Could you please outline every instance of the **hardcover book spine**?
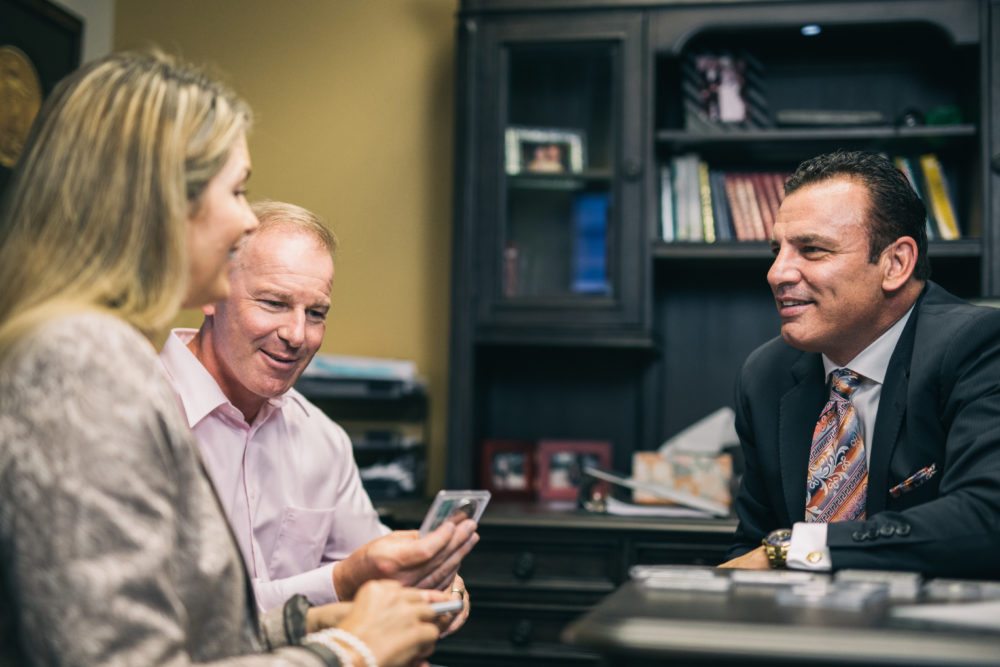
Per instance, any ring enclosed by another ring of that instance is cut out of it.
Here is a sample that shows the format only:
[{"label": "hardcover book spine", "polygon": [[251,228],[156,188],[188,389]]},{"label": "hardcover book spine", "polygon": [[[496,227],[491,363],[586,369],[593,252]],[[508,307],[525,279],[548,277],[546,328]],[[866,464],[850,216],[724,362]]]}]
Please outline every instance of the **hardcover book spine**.
[{"label": "hardcover book spine", "polygon": [[920,157],[920,165],[923,170],[927,188],[928,197],[939,225],[939,231],[943,240],[955,240],[961,238],[947,182],[937,156],[933,154],[925,154]]},{"label": "hardcover book spine", "polygon": [[715,222],[716,240],[721,241],[732,241],[735,237],[725,189],[725,174],[719,171],[712,170],[709,175],[711,194]]},{"label": "hardcover book spine", "polygon": [[674,241],[674,206],[672,172],[671,167],[667,165],[662,165],[660,172],[660,192],[661,196],[660,201],[660,238],[666,242],[670,242]]},{"label": "hardcover book spine", "polygon": [[755,196],[756,203],[762,220],[764,232],[763,239],[770,239],[775,219],[776,212],[776,207],[772,207],[770,196],[771,187],[765,180],[765,174],[757,173],[752,173],[749,177]]},{"label": "hardcover book spine", "polygon": [[932,215],[930,204],[924,195],[923,189],[919,183],[919,179],[916,178],[910,160],[904,156],[897,156],[894,160],[896,167],[902,172],[917,195],[924,202],[927,211],[926,226],[926,231],[928,240],[938,239],[938,235]]},{"label": "hardcover book spine", "polygon": [[713,214],[711,191],[708,166],[706,162],[699,160],[697,166],[702,226],[703,228],[703,238],[706,243],[714,243],[716,239],[715,230],[715,222]]},{"label": "hardcover book spine", "polygon": [[752,240],[752,235],[749,228],[747,215],[744,207],[739,184],[740,174],[730,172],[724,175],[724,180],[726,195],[733,221],[733,225],[737,240],[742,241]]},{"label": "hardcover book spine", "polygon": [[766,232],[757,202],[752,182],[748,173],[740,179],[738,191],[740,194],[744,203],[744,207],[748,215],[751,235],[749,240],[764,240]]}]

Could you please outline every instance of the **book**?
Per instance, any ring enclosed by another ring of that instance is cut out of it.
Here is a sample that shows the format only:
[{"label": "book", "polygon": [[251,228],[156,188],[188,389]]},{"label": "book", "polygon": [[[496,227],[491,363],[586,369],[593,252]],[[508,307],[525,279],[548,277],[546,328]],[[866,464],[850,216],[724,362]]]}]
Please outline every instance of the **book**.
[{"label": "book", "polygon": [[576,194],[573,201],[573,217],[575,232],[573,262],[573,277],[572,288],[574,292],[584,294],[604,294],[610,291],[607,261],[607,231],[609,198],[606,192]]},{"label": "book", "polygon": [[770,239],[777,211],[777,206],[772,206],[771,197],[771,186],[765,179],[765,175],[761,173],[748,174],[748,179],[752,187],[763,225],[764,233],[763,239]]},{"label": "book", "polygon": [[749,174],[743,174],[738,182],[737,192],[742,198],[744,209],[747,214],[749,225],[748,233],[750,234],[748,240],[762,240],[766,238],[766,232],[763,220],[757,202],[752,181]]},{"label": "book", "polygon": [[689,216],[687,209],[688,200],[684,195],[686,188],[686,170],[684,166],[683,156],[676,156],[671,159],[672,182],[674,213],[674,241],[688,241],[690,233],[687,223]]},{"label": "book", "polygon": [[662,165],[660,169],[660,237],[662,241],[669,242],[674,241],[675,224],[674,219],[674,205],[672,171],[670,165]]},{"label": "book", "polygon": [[698,174],[699,196],[703,234],[703,238],[706,243],[714,243],[716,239],[715,234],[715,222],[713,213],[708,164],[700,159],[697,164]]},{"label": "book", "polygon": [[935,154],[925,154],[920,156],[919,163],[924,173],[924,178],[927,188],[927,199],[937,221],[940,238],[947,240],[955,240],[960,238],[960,234],[950,189],[939,160]]},{"label": "book", "polygon": [[936,239],[938,235],[929,203],[924,195],[922,186],[920,183],[921,179],[916,177],[913,166],[908,157],[902,156],[897,156],[893,160],[897,168],[902,172],[917,195],[925,204],[927,210],[926,225],[926,231],[928,240]]},{"label": "book", "polygon": [[752,230],[740,191],[739,183],[740,175],[734,172],[724,173],[724,184],[727,200],[732,218],[734,231],[737,240],[742,241],[752,240]]},{"label": "book", "polygon": [[676,157],[672,163],[675,170],[674,191],[676,211],[676,239],[680,241],[702,241],[704,237],[698,177],[698,156],[693,154],[687,154]]},{"label": "book", "polygon": [[710,170],[709,177],[713,210],[715,222],[716,240],[721,241],[731,241],[735,239],[731,215],[725,189],[725,174],[717,170]]}]

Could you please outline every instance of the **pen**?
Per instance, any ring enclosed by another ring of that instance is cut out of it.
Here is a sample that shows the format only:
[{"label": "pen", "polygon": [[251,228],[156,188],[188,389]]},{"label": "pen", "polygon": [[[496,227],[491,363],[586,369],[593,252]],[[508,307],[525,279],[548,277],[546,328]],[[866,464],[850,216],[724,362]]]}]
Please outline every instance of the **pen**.
[{"label": "pen", "polygon": [[932,464],[919,470],[899,484],[888,490],[891,497],[896,498],[903,494],[903,493],[921,485],[936,474],[936,464]]},{"label": "pen", "polygon": [[431,603],[431,607],[434,612],[439,615],[461,611],[464,605],[464,601],[460,599],[457,600],[453,600]]}]

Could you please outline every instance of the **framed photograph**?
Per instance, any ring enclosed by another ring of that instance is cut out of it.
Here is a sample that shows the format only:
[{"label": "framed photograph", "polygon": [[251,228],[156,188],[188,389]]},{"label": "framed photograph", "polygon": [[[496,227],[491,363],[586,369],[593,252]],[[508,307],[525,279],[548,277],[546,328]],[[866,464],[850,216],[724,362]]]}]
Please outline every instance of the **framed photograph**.
[{"label": "framed photograph", "polygon": [[611,443],[607,441],[557,440],[543,440],[538,443],[538,494],[540,500],[576,500],[583,475],[582,470],[587,466],[594,466],[606,469],[611,466]]},{"label": "framed photograph", "polygon": [[579,130],[550,128],[509,127],[505,134],[505,157],[507,174],[514,175],[524,173],[546,173],[550,174],[582,172],[586,163],[584,133]]},{"label": "framed photograph", "polygon": [[495,439],[484,441],[482,451],[482,486],[490,491],[495,496],[502,499],[510,499],[531,500],[534,494],[534,454],[535,446],[532,441]]}]

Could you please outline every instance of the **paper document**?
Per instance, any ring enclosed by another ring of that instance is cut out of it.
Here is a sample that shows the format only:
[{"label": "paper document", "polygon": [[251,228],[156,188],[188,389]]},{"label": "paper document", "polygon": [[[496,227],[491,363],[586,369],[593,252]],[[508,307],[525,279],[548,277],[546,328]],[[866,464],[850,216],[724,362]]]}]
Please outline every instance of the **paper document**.
[{"label": "paper document", "polygon": [[700,510],[672,505],[638,505],[629,503],[609,497],[606,502],[606,512],[610,515],[640,517],[705,518],[713,517],[711,513]]},{"label": "paper document", "polygon": [[414,382],[417,378],[416,366],[413,361],[357,356],[316,354],[302,375],[306,377],[349,379],[389,380],[405,382]]},{"label": "paper document", "polygon": [[729,508],[725,504],[677,490],[646,482],[641,482],[612,473],[588,466],[584,468],[584,473],[596,478],[626,487],[635,490],[640,490],[656,496],[714,516],[723,517],[728,516]]}]

